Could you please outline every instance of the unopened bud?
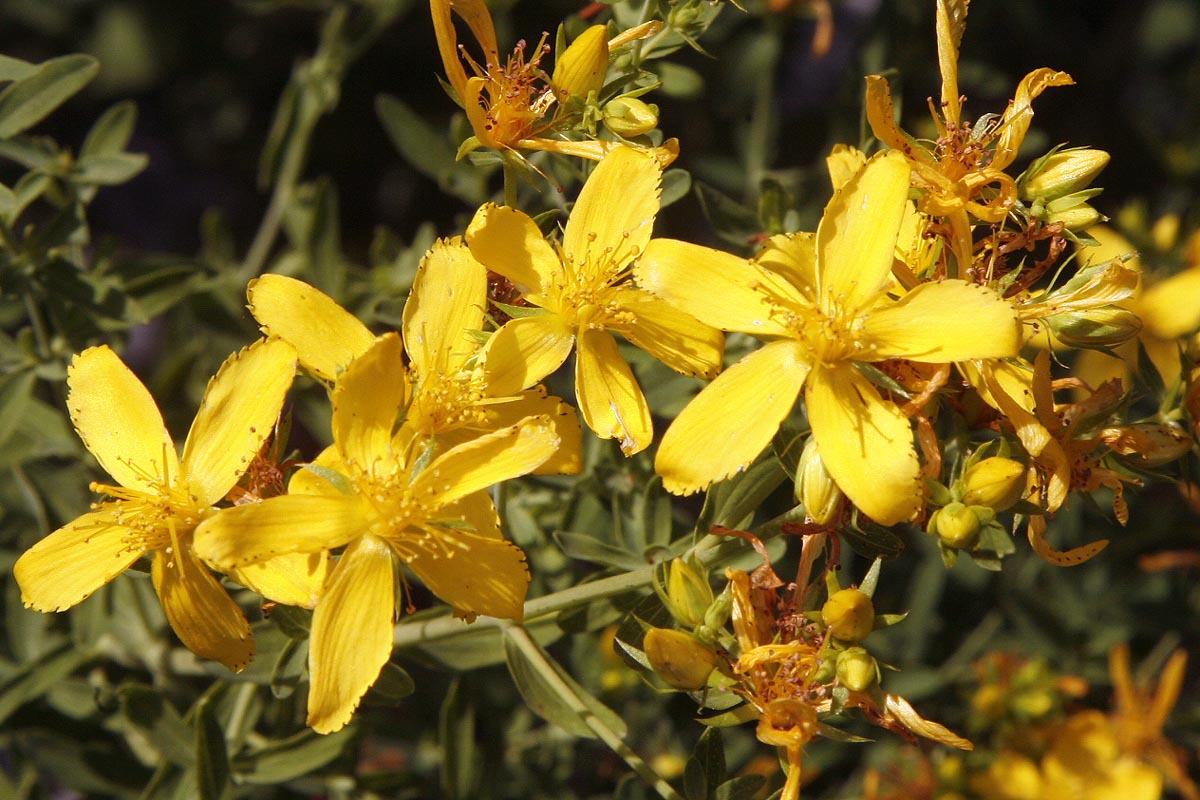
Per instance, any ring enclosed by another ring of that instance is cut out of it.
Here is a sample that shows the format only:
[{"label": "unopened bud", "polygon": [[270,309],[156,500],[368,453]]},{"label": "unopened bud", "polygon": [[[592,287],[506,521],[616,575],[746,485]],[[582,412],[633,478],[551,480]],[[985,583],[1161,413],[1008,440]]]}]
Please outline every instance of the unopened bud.
[{"label": "unopened bud", "polygon": [[1072,348],[1114,347],[1136,337],[1142,328],[1142,321],[1138,315],[1126,309],[1112,306],[1095,308],[1077,312],[1067,312],[1046,317],[1045,321],[1059,341]]},{"label": "unopened bud", "polygon": [[879,675],[879,668],[874,658],[864,648],[854,647],[841,652],[837,658],[836,672],[839,682],[850,691],[861,692],[866,691],[877,682]]},{"label": "unopened bud", "polygon": [[566,48],[555,67],[551,82],[558,92],[572,98],[586,99],[592,92],[598,92],[603,88],[609,64],[609,49],[607,27],[601,24],[589,27]]},{"label": "unopened bud", "polygon": [[947,547],[957,549],[970,549],[978,542],[981,525],[978,517],[972,509],[962,503],[955,502],[949,504],[938,511],[935,523],[938,537]]},{"label": "unopened bud", "polygon": [[606,103],[603,109],[604,124],[612,131],[620,136],[628,138],[643,135],[658,127],[658,107],[633,97],[620,97]]},{"label": "unopened bud", "polygon": [[695,691],[704,687],[717,664],[717,655],[687,633],[673,629],[651,628],[645,632],[643,644],[645,654],[656,674],[674,688],[686,691]]},{"label": "unopened bud", "polygon": [[1110,157],[1108,153],[1099,149],[1077,148],[1057,152],[1047,157],[1036,167],[1036,171],[1021,184],[1021,198],[1027,201],[1038,199],[1049,201],[1085,189],[1108,164]]},{"label": "unopened bud", "polygon": [[1074,232],[1081,232],[1104,219],[1103,215],[1090,205],[1085,202],[1068,209],[1051,213],[1046,218],[1046,223],[1060,223],[1068,230]]},{"label": "unopened bud", "polygon": [[706,612],[713,603],[714,595],[704,570],[697,561],[674,558],[670,564],[668,570],[667,588],[668,606],[675,619],[682,625],[690,628],[704,623]]},{"label": "unopened bud", "polygon": [[873,602],[866,594],[859,590],[850,588],[841,590],[833,594],[822,607],[822,620],[835,638],[848,642],[859,642],[866,638],[873,630],[875,617]]},{"label": "unopened bud", "polygon": [[810,436],[805,443],[796,472],[796,498],[804,507],[807,516],[815,522],[822,525],[828,524],[836,518],[841,507],[843,493],[825,467],[821,458],[815,437]]},{"label": "unopened bud", "polygon": [[1002,457],[990,457],[977,462],[967,469],[963,479],[964,490],[963,504],[985,506],[997,512],[1006,510],[1022,498],[1025,486],[1025,466],[1014,460]]}]

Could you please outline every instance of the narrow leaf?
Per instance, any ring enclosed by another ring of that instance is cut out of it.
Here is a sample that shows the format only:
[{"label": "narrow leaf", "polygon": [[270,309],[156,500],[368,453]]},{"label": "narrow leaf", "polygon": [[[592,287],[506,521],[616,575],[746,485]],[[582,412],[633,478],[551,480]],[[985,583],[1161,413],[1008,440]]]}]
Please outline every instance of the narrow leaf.
[{"label": "narrow leaf", "polygon": [[0,93],[0,139],[6,139],[18,134],[40,121],[82,88],[95,77],[99,68],[98,62],[91,56],[76,54],[53,59],[40,65],[35,73],[13,83]]}]

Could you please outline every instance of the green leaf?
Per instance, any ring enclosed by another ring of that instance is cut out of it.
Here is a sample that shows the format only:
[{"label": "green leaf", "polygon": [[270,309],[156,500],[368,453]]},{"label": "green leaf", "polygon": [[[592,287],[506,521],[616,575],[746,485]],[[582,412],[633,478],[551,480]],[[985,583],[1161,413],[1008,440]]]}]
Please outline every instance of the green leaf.
[{"label": "green leaf", "polygon": [[670,168],[663,174],[660,202],[660,207],[665,208],[686,196],[692,187],[692,180],[690,172],[681,168]]},{"label": "green leaf", "polygon": [[148,163],[148,158],[145,154],[115,153],[114,154],[90,156],[79,160],[71,175],[75,183],[93,185],[118,185],[128,181],[144,170]]},{"label": "green leaf", "polygon": [[903,540],[888,528],[873,523],[859,522],[857,524],[844,526],[839,531],[846,542],[855,552],[866,558],[875,559],[879,558],[888,559],[898,556],[905,548]]},{"label": "green leaf", "polygon": [[18,199],[14,192],[7,186],[0,184],[0,215],[6,215],[18,206]]},{"label": "green leaf", "polygon": [[777,460],[772,456],[758,461],[742,472],[719,484],[716,490],[718,502],[710,523],[736,529],[751,516],[763,503],[766,499],[787,477]]},{"label": "green leaf", "polygon": [[454,800],[466,800],[475,798],[481,781],[481,758],[475,741],[476,729],[476,719],[474,705],[461,680],[456,678],[451,684],[441,707],[439,718],[439,742],[441,750],[440,781],[442,796]]},{"label": "green leaf", "polygon": [[695,186],[695,191],[705,217],[718,235],[724,240],[738,247],[746,247],[752,238],[762,232],[757,210],[749,208],[706,184],[697,182]]},{"label": "green leaf", "polygon": [[684,780],[684,792],[688,800],[709,800],[713,795],[717,787],[725,781],[726,769],[724,747],[719,729],[711,727],[704,731],[697,743],[685,767]]},{"label": "green leaf", "polygon": [[21,80],[35,73],[38,69],[37,65],[18,59],[8,56],[0,54],[0,82],[8,82]]},{"label": "green leaf", "polygon": [[402,667],[388,661],[384,666],[375,682],[364,697],[362,701],[364,705],[389,706],[397,705],[401,700],[412,695],[416,689],[416,685],[411,676]]},{"label": "green leaf", "polygon": [[306,729],[288,738],[270,742],[255,750],[235,756],[231,764],[232,770],[239,783],[266,785],[279,784],[316,771],[341,755],[353,738],[354,727],[350,726],[330,735],[320,735]]},{"label": "green leaf", "polygon": [[117,691],[122,713],[128,722],[145,736],[145,741],[165,759],[183,768],[193,764],[196,756],[193,732],[176,710],[157,690],[142,684],[126,684]]},{"label": "green leaf", "polygon": [[593,696],[572,678],[539,647],[535,644],[536,656],[524,649],[510,630],[505,630],[504,643],[509,670],[522,696],[531,710],[568,733],[580,737],[599,738],[586,721],[593,716],[622,739],[628,731],[623,719]]},{"label": "green leaf", "polygon": [[76,54],[49,60],[40,65],[36,72],[13,83],[0,93],[0,139],[10,138],[39,122],[93,79],[99,70],[99,65],[96,59],[88,55]]},{"label": "green leaf", "polygon": [[130,141],[137,120],[137,107],[132,101],[124,101],[114,105],[104,112],[91,127],[80,149],[79,157],[81,161],[93,157],[121,154]]},{"label": "green leaf", "polygon": [[714,795],[715,800],[750,800],[758,796],[767,779],[761,775],[750,774],[732,778],[718,786]]},{"label": "green leaf", "polygon": [[65,645],[46,654],[43,658],[24,667],[6,680],[0,688],[0,725],[21,706],[39,697],[57,682],[68,675],[92,657],[89,653],[77,651],[70,645]]},{"label": "green leaf", "polygon": [[640,555],[628,552],[622,548],[602,542],[589,534],[556,531],[553,536],[555,541],[565,554],[572,558],[629,570],[643,567],[647,564]]},{"label": "green leaf", "polygon": [[0,447],[2,447],[24,419],[31,402],[33,388],[36,380],[33,372],[27,370],[6,375],[0,377]]},{"label": "green leaf", "polygon": [[293,638],[289,638],[279,654],[270,677],[270,688],[273,696],[282,699],[292,695],[301,682],[307,663],[308,651],[307,640],[300,640]]},{"label": "green leaf", "polygon": [[195,764],[198,796],[203,800],[218,800],[225,795],[229,787],[230,767],[225,736],[215,716],[214,703],[206,696],[197,703],[195,717]]}]

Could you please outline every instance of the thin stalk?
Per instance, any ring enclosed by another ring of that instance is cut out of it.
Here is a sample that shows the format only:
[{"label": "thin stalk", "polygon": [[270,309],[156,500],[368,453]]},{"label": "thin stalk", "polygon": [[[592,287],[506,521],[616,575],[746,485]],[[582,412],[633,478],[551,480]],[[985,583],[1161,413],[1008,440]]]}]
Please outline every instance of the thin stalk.
[{"label": "thin stalk", "polygon": [[575,712],[588,728],[615,753],[621,757],[647,785],[651,786],[664,800],[685,800],[667,781],[660,776],[624,741],[622,737],[594,713],[562,678],[549,662],[545,653],[536,643],[525,628],[512,623],[505,623],[503,630],[505,636],[517,646],[536,670],[544,684],[555,692],[571,710]]}]

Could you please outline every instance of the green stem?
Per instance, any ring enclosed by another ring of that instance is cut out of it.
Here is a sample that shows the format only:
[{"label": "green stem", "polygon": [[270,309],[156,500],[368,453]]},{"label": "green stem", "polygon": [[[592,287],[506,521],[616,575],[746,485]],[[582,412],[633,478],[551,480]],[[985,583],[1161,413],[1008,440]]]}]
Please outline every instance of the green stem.
[{"label": "green stem", "polygon": [[531,665],[535,668],[544,684],[558,695],[565,705],[575,712],[588,728],[615,753],[621,757],[647,785],[651,786],[664,800],[685,800],[667,781],[660,776],[625,742],[621,736],[596,715],[578,695],[560,676],[548,659],[547,655],[536,643],[525,628],[512,623],[504,623],[503,634],[518,647]]},{"label": "green stem", "polygon": [[279,175],[275,183],[269,203],[243,262],[240,273],[241,280],[246,281],[258,276],[262,272],[281,225],[284,213],[290,203],[305,162],[312,133],[315,128],[316,116],[312,116],[311,122],[300,127],[289,144]]},{"label": "green stem", "polygon": [[514,157],[508,153],[504,153],[503,158],[504,204],[511,208],[517,208],[519,185],[519,167],[515,162]]}]

